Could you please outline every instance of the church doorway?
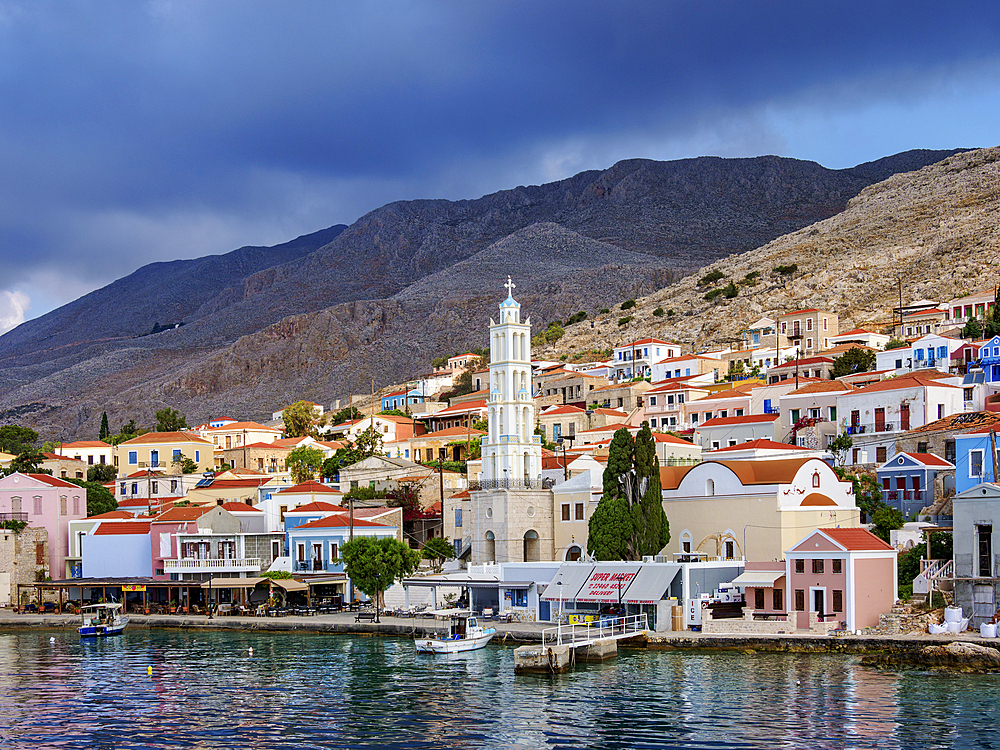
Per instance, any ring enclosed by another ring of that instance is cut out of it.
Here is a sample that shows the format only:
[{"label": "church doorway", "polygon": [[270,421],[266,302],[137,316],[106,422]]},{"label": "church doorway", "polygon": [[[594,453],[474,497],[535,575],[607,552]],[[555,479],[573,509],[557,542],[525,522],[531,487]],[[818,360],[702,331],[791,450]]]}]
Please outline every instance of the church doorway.
[{"label": "church doorway", "polygon": [[523,562],[530,562],[539,561],[540,557],[540,545],[537,531],[530,530],[525,533],[523,541]]}]

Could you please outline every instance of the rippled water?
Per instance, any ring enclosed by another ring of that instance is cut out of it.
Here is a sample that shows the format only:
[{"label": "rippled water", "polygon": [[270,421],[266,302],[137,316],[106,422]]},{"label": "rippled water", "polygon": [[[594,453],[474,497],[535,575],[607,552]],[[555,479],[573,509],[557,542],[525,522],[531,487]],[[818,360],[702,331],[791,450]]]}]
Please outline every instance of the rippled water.
[{"label": "rippled water", "polygon": [[445,658],[415,654],[409,640],[296,634],[198,633],[136,630],[118,638],[88,643],[63,630],[0,634],[0,746],[43,748],[540,748],[845,748],[1000,747],[996,694],[1000,678],[917,672],[881,672],[861,667],[855,659],[840,656],[707,654],[624,651],[614,660],[553,678],[513,676],[513,649],[493,646],[478,652]]}]

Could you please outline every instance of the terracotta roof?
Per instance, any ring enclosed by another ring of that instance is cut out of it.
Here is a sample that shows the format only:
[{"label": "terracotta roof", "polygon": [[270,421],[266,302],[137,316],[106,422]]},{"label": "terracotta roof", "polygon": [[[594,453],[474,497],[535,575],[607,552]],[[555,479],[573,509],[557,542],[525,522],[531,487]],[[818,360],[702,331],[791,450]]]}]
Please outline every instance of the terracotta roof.
[{"label": "terracotta roof", "polygon": [[788,444],[766,439],[758,439],[731,446],[726,446],[709,452],[713,454],[721,452],[755,449],[788,450],[802,451],[807,449],[800,446]]},{"label": "terracotta roof", "polygon": [[693,446],[692,442],[678,437],[674,435],[653,431],[652,435],[654,442],[661,443],[682,444],[688,446]]},{"label": "terracotta roof", "polygon": [[155,522],[176,522],[196,520],[216,506],[186,506],[184,507],[173,507],[161,513],[156,517]]},{"label": "terracotta roof", "polygon": [[883,391],[902,390],[910,388],[932,386],[936,387],[955,388],[959,387],[939,382],[934,378],[929,378],[923,375],[911,375],[913,374],[876,382],[863,388],[854,390],[851,395],[863,394]]},{"label": "terracotta roof", "polygon": [[820,493],[811,493],[805,497],[800,504],[800,506],[811,507],[836,506],[836,502],[827,496]]},{"label": "terracotta roof", "polygon": [[460,499],[471,498],[470,490],[466,489],[454,494],[450,496],[450,499]]},{"label": "terracotta roof", "polygon": [[466,402],[462,402],[448,407],[434,414],[428,416],[428,418],[437,418],[443,416],[448,416],[453,413],[462,413],[474,410],[480,410],[487,407],[487,402],[484,398],[483,400],[478,400]]},{"label": "terracotta roof", "polygon": [[329,485],[327,485],[311,480],[290,487],[279,490],[276,494],[302,494],[306,493],[317,494],[327,494],[342,495],[343,493]]},{"label": "terracotta roof", "polygon": [[72,448],[110,448],[111,445],[102,441],[88,441],[83,441],[68,442],[60,444],[61,449]]},{"label": "terracotta roof", "polygon": [[656,364],[664,364],[670,362],[688,361],[693,359],[696,360],[700,359],[717,363],[721,360],[696,354],[689,354],[673,357],[669,357],[658,361]]},{"label": "terracotta roof", "polygon": [[628,414],[622,411],[615,409],[609,408],[605,408],[601,407],[594,410],[594,413],[601,414],[607,416],[612,416],[616,417],[627,418]]},{"label": "terracotta roof", "polygon": [[27,475],[37,480],[54,487],[68,487],[76,489],[83,489],[76,485],[59,478],[46,474],[34,474],[32,473]]},{"label": "terracotta roof", "polygon": [[890,550],[894,548],[864,528],[829,528],[820,531],[848,550],[863,551]]},{"label": "terracotta roof", "polygon": [[261,513],[260,509],[249,505],[248,504],[234,501],[229,501],[220,506],[216,506],[231,512],[254,512]]},{"label": "terracotta roof", "polygon": [[752,389],[759,386],[757,383],[751,384],[748,383],[710,393],[698,401],[709,401],[715,399],[720,399],[742,397],[748,397]]},{"label": "terracotta roof", "polygon": [[780,314],[778,318],[785,317],[804,313],[819,312],[819,310],[817,309],[812,308],[808,309],[803,309],[785,313]]},{"label": "terracotta roof", "polygon": [[[338,513],[330,516],[312,521],[297,527],[297,529],[322,528],[347,527],[351,525],[348,513]],[[386,524],[360,519],[355,515],[353,525],[356,527],[381,527],[385,528]]]},{"label": "terracotta roof", "polygon": [[661,344],[680,347],[680,344],[653,338],[645,338],[620,346],[614,348],[617,349],[623,349],[645,344]]},{"label": "terracotta roof", "polygon": [[340,441],[316,441],[316,445],[321,445],[331,450],[335,451],[345,447],[344,443]]},{"label": "terracotta roof", "polygon": [[125,519],[130,519],[134,517],[134,514],[128,511],[122,510],[116,510],[92,516],[89,516],[87,520]]},{"label": "terracotta roof", "polygon": [[259,487],[273,480],[271,476],[263,476],[259,478],[227,479],[217,479],[213,481],[211,485],[203,489],[213,490],[218,489],[236,489],[254,487]]},{"label": "terracotta roof", "polygon": [[539,413],[538,417],[554,415],[575,414],[585,414],[585,410],[571,405],[564,405],[550,410],[546,410]]},{"label": "terracotta roof", "polygon": [[191,433],[180,431],[174,432],[157,432],[147,433],[121,443],[118,445],[138,445],[189,442],[212,445],[212,442]]},{"label": "terracotta roof", "polygon": [[102,523],[93,533],[96,535],[136,535],[140,534],[144,535],[149,534],[151,525],[150,521],[123,521],[106,524]]},{"label": "terracotta roof", "polygon": [[666,466],[660,465],[660,471],[661,487],[664,489],[676,490],[682,479],[694,466]]},{"label": "terracotta roof", "polygon": [[787,396],[812,394],[815,393],[853,391],[854,387],[839,380],[834,380],[830,381],[824,381],[812,382],[788,393]]},{"label": "terracotta roof", "polygon": [[954,468],[953,464],[945,460],[934,454],[930,453],[904,452],[907,456],[927,466],[931,466],[945,468]]},{"label": "terracotta roof", "polygon": [[737,424],[751,424],[773,422],[780,418],[779,414],[774,413],[770,414],[754,414],[730,417],[721,417],[713,418],[702,423],[699,428],[709,427],[739,425]]},{"label": "terracotta roof", "polygon": [[339,505],[321,501],[314,501],[294,508],[286,511],[286,514],[303,512],[307,513],[318,512],[333,512],[346,511],[347,509]]},{"label": "terracotta roof", "polygon": [[153,478],[159,478],[163,476],[164,472],[158,469],[144,469],[125,476],[124,479]]},{"label": "terracotta roof", "polygon": [[45,453],[41,454],[48,460],[68,461],[73,461],[83,463],[82,459],[75,458],[51,453]]},{"label": "terracotta roof", "polygon": [[865,329],[853,329],[853,330],[838,334],[828,338],[841,338],[845,336],[851,335],[864,334],[872,335],[874,332],[869,331]]}]

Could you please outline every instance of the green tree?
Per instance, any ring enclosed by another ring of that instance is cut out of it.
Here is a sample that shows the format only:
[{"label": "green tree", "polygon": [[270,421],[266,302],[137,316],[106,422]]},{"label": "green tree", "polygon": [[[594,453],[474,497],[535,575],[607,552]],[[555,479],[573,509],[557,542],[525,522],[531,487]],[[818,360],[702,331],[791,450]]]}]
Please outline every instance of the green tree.
[{"label": "green tree", "polygon": [[289,453],[286,462],[287,467],[296,483],[300,483],[314,479],[321,470],[324,463],[324,454],[320,450],[307,445],[303,445],[296,448]]},{"label": "green tree", "polygon": [[338,411],[331,416],[329,422],[334,425],[363,418],[364,414],[356,407],[352,405]]},{"label": "green tree", "polygon": [[183,430],[187,428],[186,417],[175,410],[168,407],[155,412],[156,424],[156,432],[175,432]]},{"label": "green tree", "polygon": [[29,428],[16,425],[5,425],[0,428],[0,451],[16,455],[33,446],[37,443],[39,437],[37,432]]},{"label": "green tree", "polygon": [[832,369],[832,377],[836,378],[858,372],[864,372],[873,370],[876,363],[876,356],[874,351],[857,347],[853,347],[836,360]]},{"label": "green tree", "polygon": [[19,472],[23,474],[35,473],[52,474],[52,471],[48,469],[40,469],[41,465],[46,459],[43,453],[36,448],[28,447],[19,453],[10,463],[8,469],[8,473],[14,473]]},{"label": "green tree", "polygon": [[627,499],[623,495],[619,477],[632,470],[634,443],[628,431],[622,427],[614,433],[609,449],[608,463],[603,474],[603,494],[589,521],[588,534],[588,552],[598,560],[628,560],[629,546],[635,530]]},{"label": "green tree", "polygon": [[960,334],[962,338],[975,341],[981,338],[983,334],[983,326],[977,318],[971,318],[962,329]]},{"label": "green tree", "polygon": [[102,417],[99,434],[99,440],[104,441],[110,434],[109,422],[108,419],[107,413],[106,411],[102,413]]},{"label": "green tree", "polygon": [[909,346],[909,345],[906,341],[898,339],[892,339],[886,343],[883,350],[887,351],[900,348],[905,348]]},{"label": "green tree", "polygon": [[[919,566],[920,560],[926,558],[926,543],[915,545],[899,555],[898,570],[898,586],[911,586],[913,581],[920,572]],[[931,534],[931,559],[938,560],[950,560],[953,556],[953,538],[951,533],[945,532],[936,532]]]},{"label": "green tree", "polygon": [[439,572],[445,560],[452,559],[455,555],[454,548],[447,538],[443,537],[434,537],[428,539],[421,550],[421,554],[423,558],[434,562],[437,571]]},{"label": "green tree", "polygon": [[310,436],[316,437],[317,416],[314,404],[303,400],[294,403],[284,409],[283,414],[283,420],[285,428],[285,436],[289,438]]},{"label": "green tree", "polygon": [[87,478],[87,482],[104,483],[115,480],[117,476],[117,471],[114,466],[107,464],[96,464],[88,467]]},{"label": "green tree", "polygon": [[900,511],[883,503],[881,503],[874,512],[872,516],[872,533],[884,541],[889,543],[891,530],[896,530],[902,528],[904,523],[904,517]]},{"label": "green tree", "polygon": [[647,555],[657,555],[670,541],[669,523],[664,511],[658,459],[655,449],[655,444],[648,422],[644,422],[634,441],[634,473],[635,483],[633,489],[634,498],[630,509],[633,526],[632,559],[640,559]]},{"label": "green tree", "polygon": [[198,464],[192,459],[186,455],[180,454],[172,460],[172,465],[183,474],[189,474],[196,473],[199,469]]},{"label": "green tree", "polygon": [[340,549],[341,560],[344,564],[346,573],[353,585],[374,600],[376,609],[376,622],[380,622],[379,609],[383,592],[396,582],[415,572],[420,560],[420,553],[391,537],[377,539],[373,537],[364,536],[356,538],[343,544]]},{"label": "green tree", "polygon": [[866,523],[873,518],[876,511],[883,505],[882,498],[882,489],[873,473],[861,470],[853,471],[840,467],[833,467],[834,471],[841,480],[851,482],[856,505],[862,512],[861,522]]},{"label": "green tree", "polygon": [[399,507],[403,509],[403,518],[404,522],[416,520],[424,516],[419,497],[419,491],[413,482],[400,482],[396,487],[386,492],[387,506],[392,507]]},{"label": "green tree", "polygon": [[381,415],[386,415],[404,417],[409,417],[404,411],[397,409],[390,409],[377,412]]},{"label": "green tree", "polygon": [[827,445],[828,449],[834,456],[835,464],[841,468],[844,464],[847,457],[847,453],[853,446],[853,440],[851,436],[845,432],[840,434]]},{"label": "green tree", "polygon": [[86,490],[87,504],[87,517],[98,515],[116,510],[119,507],[112,493],[105,487],[99,483],[74,479],[65,480]]}]

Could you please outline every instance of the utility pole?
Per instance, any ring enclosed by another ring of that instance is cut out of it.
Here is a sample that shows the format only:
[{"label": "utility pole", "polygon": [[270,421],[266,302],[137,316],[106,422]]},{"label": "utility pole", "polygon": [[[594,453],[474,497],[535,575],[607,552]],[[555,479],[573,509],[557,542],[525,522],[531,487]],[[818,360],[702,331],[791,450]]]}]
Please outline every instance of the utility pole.
[{"label": "utility pole", "polygon": [[445,532],[445,500],[443,474],[443,461],[439,456],[439,485],[442,520],[442,536]]},{"label": "utility pole", "polygon": [[996,433],[995,428],[991,428],[990,433],[990,441],[993,476],[993,482],[998,483],[998,473],[997,475],[998,462],[996,448]]}]

